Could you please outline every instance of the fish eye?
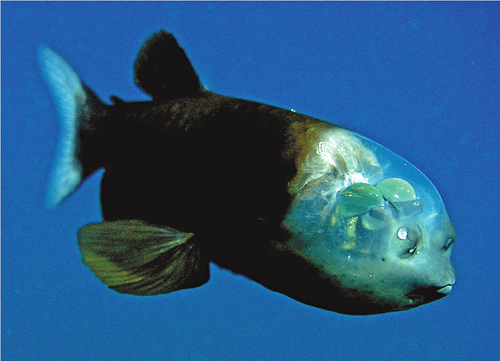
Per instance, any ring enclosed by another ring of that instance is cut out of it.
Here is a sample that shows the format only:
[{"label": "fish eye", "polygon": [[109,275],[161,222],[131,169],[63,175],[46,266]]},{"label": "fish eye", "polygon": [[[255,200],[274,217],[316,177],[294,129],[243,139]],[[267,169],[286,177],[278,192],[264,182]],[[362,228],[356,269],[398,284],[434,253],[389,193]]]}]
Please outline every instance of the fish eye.
[{"label": "fish eye", "polygon": [[369,212],[372,208],[383,205],[383,196],[373,185],[365,183],[355,183],[344,190],[337,204],[337,212],[344,217],[348,217],[357,216]]},{"label": "fish eye", "polygon": [[378,184],[376,187],[389,202],[393,203],[404,202],[408,202],[412,201],[416,199],[416,195],[415,191],[413,187],[410,183],[403,179],[399,178],[387,178]]},{"label": "fish eye", "polygon": [[455,241],[455,239],[453,238],[449,238],[445,243],[444,247],[442,247],[446,250],[447,250],[452,246]]}]

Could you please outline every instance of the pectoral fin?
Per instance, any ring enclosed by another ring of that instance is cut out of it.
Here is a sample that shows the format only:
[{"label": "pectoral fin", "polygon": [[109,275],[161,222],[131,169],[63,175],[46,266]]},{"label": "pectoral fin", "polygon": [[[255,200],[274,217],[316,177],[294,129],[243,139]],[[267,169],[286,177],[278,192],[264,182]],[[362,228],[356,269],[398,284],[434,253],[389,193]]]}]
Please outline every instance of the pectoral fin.
[{"label": "pectoral fin", "polygon": [[171,228],[158,226],[135,220],[118,221],[90,224],[81,228],[78,233],[78,241],[84,262],[94,273],[98,278],[110,288],[120,293],[139,295],[151,295],[164,294],[182,289],[198,287],[207,282],[209,278],[209,265],[195,236],[191,233],[185,233]]}]

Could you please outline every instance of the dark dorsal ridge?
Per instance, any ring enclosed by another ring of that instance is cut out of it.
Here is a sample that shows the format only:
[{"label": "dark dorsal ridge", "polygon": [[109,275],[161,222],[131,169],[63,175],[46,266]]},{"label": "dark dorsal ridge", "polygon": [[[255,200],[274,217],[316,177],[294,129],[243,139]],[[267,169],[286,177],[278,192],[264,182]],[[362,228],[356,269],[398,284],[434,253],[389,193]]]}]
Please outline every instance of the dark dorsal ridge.
[{"label": "dark dorsal ridge", "polygon": [[173,35],[162,30],[149,37],[140,50],[134,65],[134,80],[136,85],[152,96],[154,100],[161,99],[170,99],[188,96],[192,96],[198,94],[202,89],[199,79],[183,49],[178,44]]}]

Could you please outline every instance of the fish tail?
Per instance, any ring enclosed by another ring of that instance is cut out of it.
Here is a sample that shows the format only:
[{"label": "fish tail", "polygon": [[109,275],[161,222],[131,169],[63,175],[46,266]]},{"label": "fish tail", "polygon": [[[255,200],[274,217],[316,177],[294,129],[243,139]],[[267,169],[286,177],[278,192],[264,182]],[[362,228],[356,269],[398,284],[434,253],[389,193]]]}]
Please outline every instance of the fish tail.
[{"label": "fish tail", "polygon": [[91,174],[96,169],[88,169],[88,165],[84,166],[81,154],[81,147],[79,135],[80,130],[89,127],[94,114],[105,105],[95,94],[92,90],[85,85],[73,69],[62,57],[46,46],[42,45],[39,49],[38,58],[43,78],[47,84],[55,102],[59,120],[59,136],[55,159],[50,177],[45,199],[46,208],[53,209],[76,189],[85,177]]}]

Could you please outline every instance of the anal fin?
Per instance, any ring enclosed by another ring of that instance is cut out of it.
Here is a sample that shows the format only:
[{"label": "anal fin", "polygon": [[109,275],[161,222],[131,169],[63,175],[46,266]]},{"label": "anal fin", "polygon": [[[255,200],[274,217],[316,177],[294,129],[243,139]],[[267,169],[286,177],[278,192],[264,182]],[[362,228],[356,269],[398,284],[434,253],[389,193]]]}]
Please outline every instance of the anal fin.
[{"label": "anal fin", "polygon": [[185,233],[171,228],[149,224],[145,222],[136,220],[118,221],[89,224],[81,228],[78,233],[78,241],[83,258],[83,262],[91,269],[98,278],[110,288],[120,293],[139,295],[152,295],[163,294],[183,289],[201,286],[209,280],[209,263],[205,258],[196,236],[191,233]]}]

